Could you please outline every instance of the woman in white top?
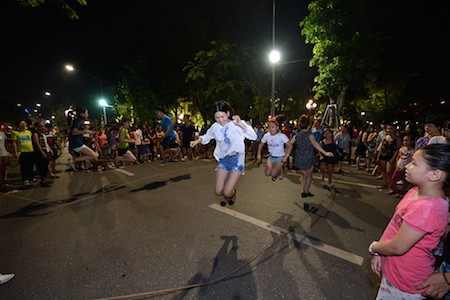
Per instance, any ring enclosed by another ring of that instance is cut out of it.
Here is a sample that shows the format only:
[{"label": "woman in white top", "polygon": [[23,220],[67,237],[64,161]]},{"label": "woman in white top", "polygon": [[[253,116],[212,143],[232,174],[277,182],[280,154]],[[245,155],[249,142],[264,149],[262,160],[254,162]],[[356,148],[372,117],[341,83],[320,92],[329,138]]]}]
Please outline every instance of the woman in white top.
[{"label": "woman in white top", "polygon": [[222,198],[220,202],[221,206],[225,206],[226,204],[233,205],[236,200],[236,191],[235,187],[240,177],[244,172],[245,156],[245,138],[251,140],[255,140],[257,136],[253,128],[244,121],[237,115],[233,115],[233,110],[230,104],[224,101],[215,102],[214,109],[214,118],[216,121],[207,131],[204,135],[200,136],[199,139],[190,142],[190,146],[193,147],[200,143],[204,145],[209,143],[214,138],[216,142],[216,146],[214,152],[214,156],[218,163],[215,184],[215,193]]},{"label": "woman in white top", "polygon": [[7,137],[4,131],[4,129],[3,124],[0,130],[0,191],[1,193],[9,191],[9,190],[6,185],[6,168],[10,163],[11,154],[7,151],[6,147],[6,143]]},{"label": "woman in white top", "polygon": [[271,176],[274,182],[277,178],[282,179],[284,176],[284,172],[283,167],[289,157],[290,152],[292,148],[292,144],[289,143],[289,138],[285,134],[280,132],[279,122],[276,117],[269,120],[268,128],[269,132],[266,133],[261,140],[261,142],[258,147],[257,160],[261,162],[261,152],[263,147],[266,142],[268,146],[269,157],[266,164],[265,171],[265,176]]}]

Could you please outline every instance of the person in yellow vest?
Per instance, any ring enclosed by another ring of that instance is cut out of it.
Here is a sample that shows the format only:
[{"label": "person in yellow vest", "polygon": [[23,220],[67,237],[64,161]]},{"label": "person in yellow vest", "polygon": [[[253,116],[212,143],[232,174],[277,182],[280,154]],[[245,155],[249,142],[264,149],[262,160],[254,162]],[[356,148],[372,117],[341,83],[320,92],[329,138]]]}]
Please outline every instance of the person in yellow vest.
[{"label": "person in yellow vest", "polygon": [[120,167],[122,162],[136,163],[137,161],[136,157],[133,154],[129,148],[129,143],[135,143],[135,140],[130,138],[129,130],[130,126],[130,120],[126,118],[122,118],[122,125],[118,132],[118,157],[115,158],[115,163],[117,167]]},{"label": "person in yellow vest", "polygon": [[34,176],[33,171],[34,164],[35,160],[33,144],[32,139],[32,133],[27,128],[27,122],[24,120],[20,120],[17,124],[18,130],[12,132],[12,138],[15,156],[19,158],[20,166],[20,171],[23,182],[25,186],[30,186]]}]

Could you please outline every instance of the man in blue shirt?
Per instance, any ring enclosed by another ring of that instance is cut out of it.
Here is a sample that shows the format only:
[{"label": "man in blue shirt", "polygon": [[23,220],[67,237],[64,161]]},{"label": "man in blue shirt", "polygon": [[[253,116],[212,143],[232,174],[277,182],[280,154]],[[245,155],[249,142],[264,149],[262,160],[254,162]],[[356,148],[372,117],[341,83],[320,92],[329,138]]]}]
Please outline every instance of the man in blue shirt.
[{"label": "man in blue shirt", "polygon": [[159,150],[161,155],[161,159],[160,165],[164,167],[166,162],[165,159],[166,155],[171,148],[177,148],[176,141],[176,136],[173,125],[172,120],[166,115],[164,114],[163,109],[159,108],[155,110],[156,117],[161,120],[160,124],[163,132],[164,132],[164,137],[160,144]]}]

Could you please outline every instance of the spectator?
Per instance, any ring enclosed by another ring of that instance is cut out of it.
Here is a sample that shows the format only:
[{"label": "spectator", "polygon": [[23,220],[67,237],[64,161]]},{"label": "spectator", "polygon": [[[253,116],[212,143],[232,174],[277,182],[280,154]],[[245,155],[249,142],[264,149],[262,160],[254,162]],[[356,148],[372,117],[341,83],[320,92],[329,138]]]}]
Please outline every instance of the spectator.
[{"label": "spectator", "polygon": [[340,174],[344,174],[344,172],[342,169],[342,163],[350,154],[350,146],[351,138],[349,133],[347,127],[344,126],[340,127],[339,131],[335,136],[335,140],[337,144],[340,155],[338,163],[338,173]]},{"label": "spectator", "polygon": [[40,175],[40,185],[43,187],[49,187],[50,185],[48,182],[48,177],[49,169],[48,171],[49,161],[52,156],[53,156],[53,152],[47,142],[46,134],[47,130],[43,122],[36,122],[35,125],[36,131],[33,135],[33,144],[36,164],[37,164]]},{"label": "spectator", "polygon": [[180,130],[181,136],[180,138],[181,142],[183,155],[189,159],[187,160],[193,160],[193,150],[190,146],[190,141],[194,141],[195,133],[195,128],[192,124],[190,120],[190,116],[188,115],[184,115],[184,123],[180,126]]},{"label": "spectator", "polygon": [[403,198],[397,206],[394,215],[384,231],[379,242],[375,241],[370,244],[369,251],[372,255],[371,268],[374,273],[382,277],[381,285],[379,289],[377,299],[424,299],[420,294],[426,291],[426,288],[416,289],[434,273],[434,261],[433,252],[446,230],[448,221],[448,204],[444,188],[450,184],[450,145],[444,144],[437,145],[429,145],[415,152],[411,163],[406,166],[406,179],[415,185]]},{"label": "spectator", "polygon": [[27,122],[24,120],[20,120],[18,123],[18,131],[13,131],[12,135],[12,139],[14,148],[15,156],[19,158],[20,166],[20,171],[23,182],[25,186],[31,186],[31,181],[32,183],[34,177],[33,173],[33,169],[35,161],[34,150],[32,140],[32,135],[31,131],[27,130]]},{"label": "spectator", "polygon": [[7,151],[6,145],[6,141],[7,137],[4,131],[6,129],[2,126],[0,130],[0,191],[1,193],[8,192],[9,190],[8,186],[6,184],[6,169],[10,164],[11,153]]},{"label": "spectator", "polygon": [[301,194],[302,198],[315,196],[310,192],[310,188],[312,181],[313,166],[314,154],[314,148],[324,155],[329,157],[333,157],[333,153],[325,151],[316,141],[314,136],[309,128],[310,124],[309,121],[309,117],[306,115],[302,115],[299,119],[298,123],[299,125],[299,130],[292,138],[290,142],[293,146],[295,144],[296,148],[294,158],[294,168],[298,169],[302,173],[301,190],[302,190]]}]

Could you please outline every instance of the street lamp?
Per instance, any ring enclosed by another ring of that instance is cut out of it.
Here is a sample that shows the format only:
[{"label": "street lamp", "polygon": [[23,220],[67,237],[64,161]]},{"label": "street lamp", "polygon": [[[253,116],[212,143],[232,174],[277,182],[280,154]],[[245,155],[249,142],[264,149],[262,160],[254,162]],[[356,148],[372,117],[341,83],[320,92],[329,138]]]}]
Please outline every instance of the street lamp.
[{"label": "street lamp", "polygon": [[315,103],[313,99],[311,99],[306,103],[306,107],[311,113],[311,109],[312,110],[317,108],[317,103]]},{"label": "street lamp", "polygon": [[107,118],[106,107],[111,107],[111,105],[108,105],[105,99],[103,99],[103,98],[99,100],[99,105],[102,107],[103,111],[103,120],[105,127],[107,124]]}]

